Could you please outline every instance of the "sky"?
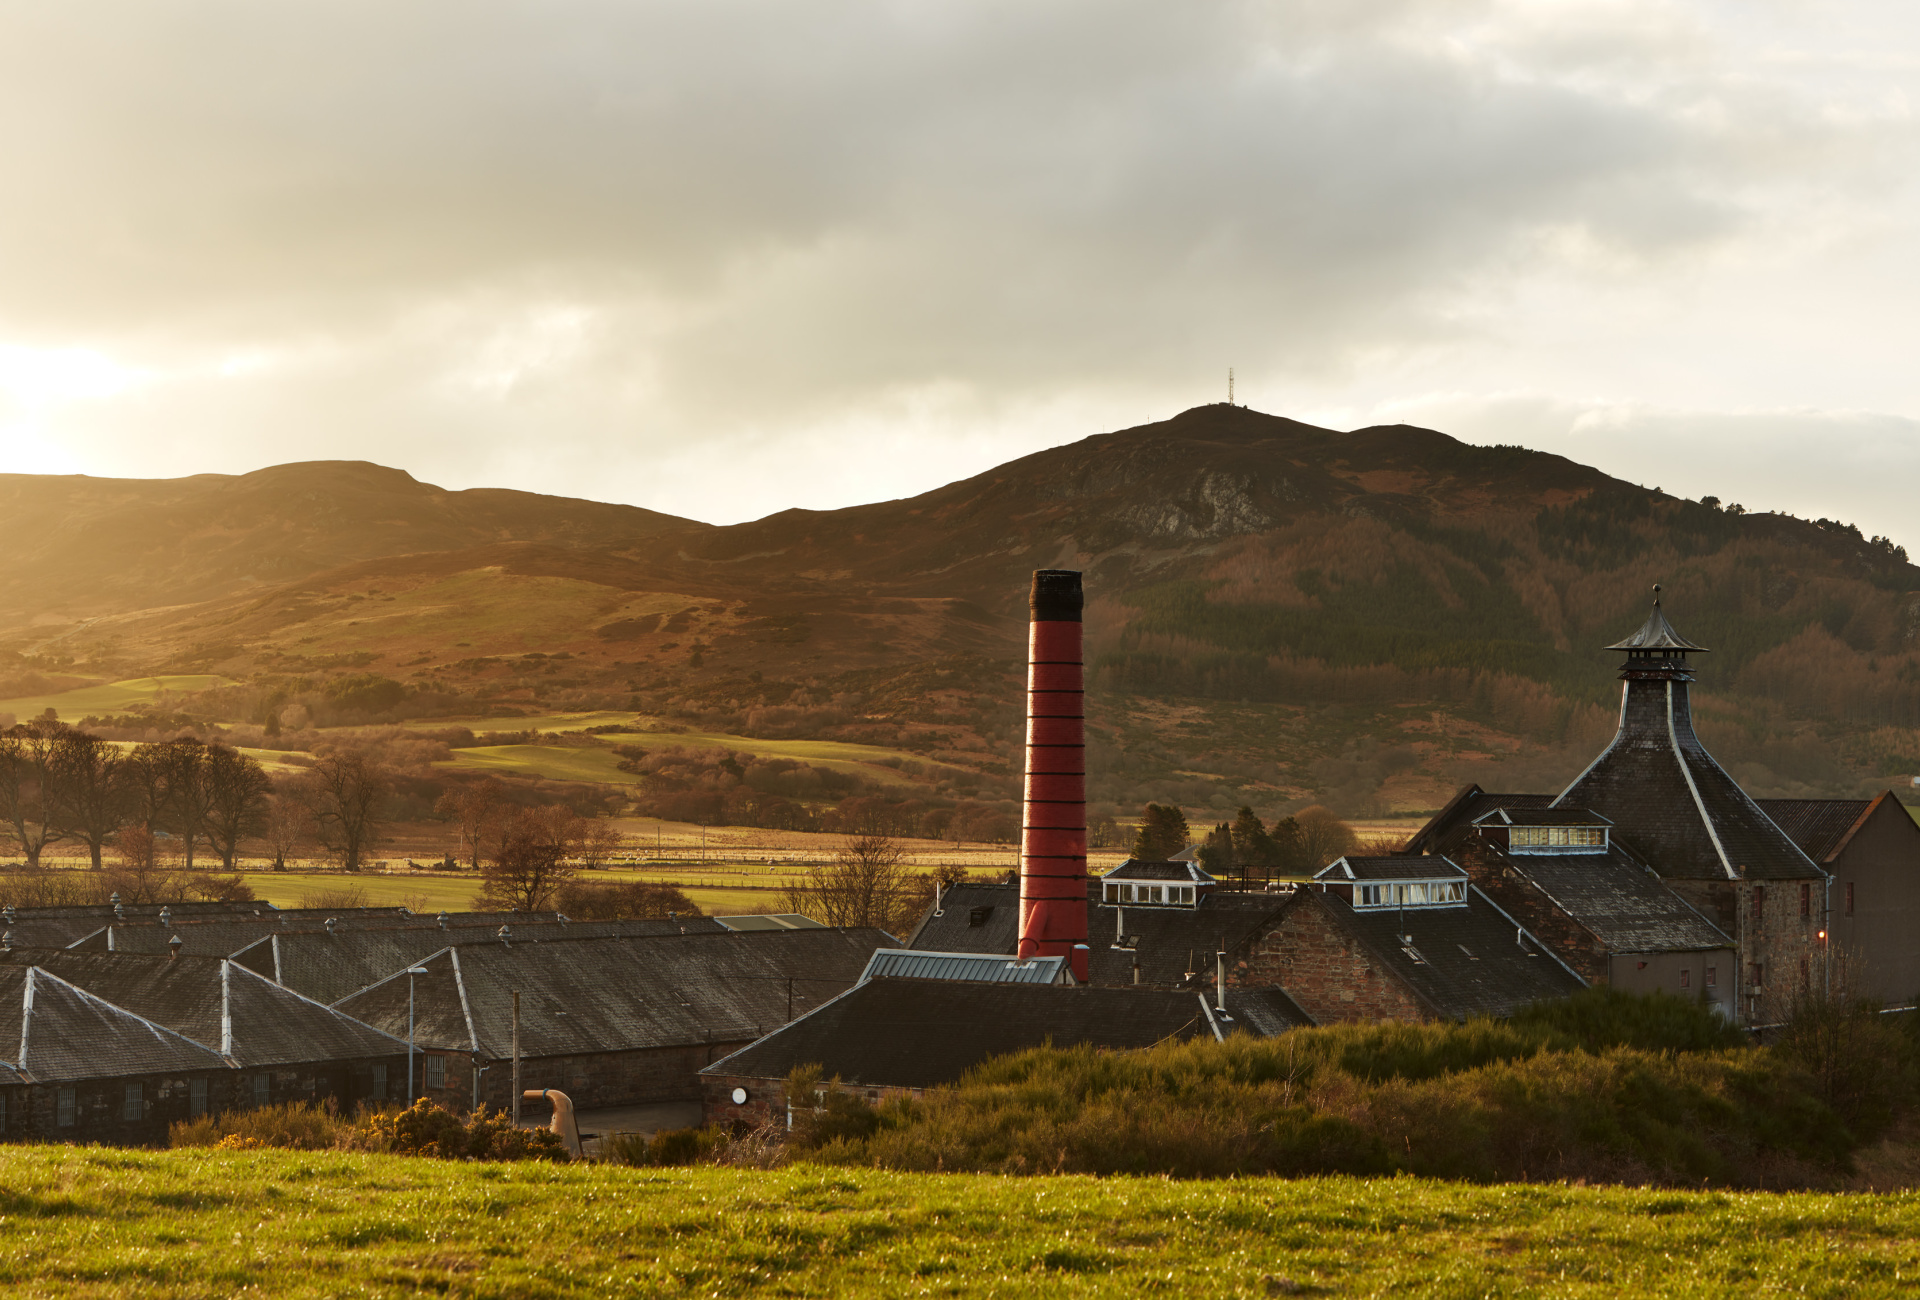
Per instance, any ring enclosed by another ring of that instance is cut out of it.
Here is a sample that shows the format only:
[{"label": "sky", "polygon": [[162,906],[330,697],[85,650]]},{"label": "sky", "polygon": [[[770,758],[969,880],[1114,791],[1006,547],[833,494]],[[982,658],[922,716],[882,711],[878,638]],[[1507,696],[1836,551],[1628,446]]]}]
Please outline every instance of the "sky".
[{"label": "sky", "polygon": [[910,495],[1033,451],[1223,399],[1230,366],[1243,404],[1339,429],[1399,421],[1557,452],[1667,492],[1847,520],[1920,549],[1909,503],[1920,466],[1920,377],[1913,314],[1920,297],[1920,7],[1907,0],[1294,0],[681,0],[97,0],[82,4],[0,3],[0,470],[144,477],[243,471],[300,459],[372,459],[448,487],[501,486],[636,504],[717,523]]}]

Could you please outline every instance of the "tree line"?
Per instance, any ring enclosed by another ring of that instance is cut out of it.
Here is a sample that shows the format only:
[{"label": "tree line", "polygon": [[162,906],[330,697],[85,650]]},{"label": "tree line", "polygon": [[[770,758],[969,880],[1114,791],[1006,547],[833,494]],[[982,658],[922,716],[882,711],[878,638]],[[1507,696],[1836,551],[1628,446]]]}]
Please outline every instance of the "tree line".
[{"label": "tree line", "polygon": [[[1234,822],[1217,824],[1201,841],[1197,855],[1201,867],[1219,881],[1245,888],[1262,888],[1273,879],[1306,876],[1361,846],[1353,829],[1325,807],[1316,805],[1279,819],[1269,828],[1249,805],[1240,808]],[[1165,861],[1186,848],[1193,838],[1184,812],[1176,806],[1150,803],[1145,806],[1132,849],[1132,857],[1144,861]]]},{"label": "tree line", "polygon": [[323,753],[310,769],[278,787],[256,759],[224,744],[188,736],[125,747],[48,718],[0,731],[0,816],[28,867],[37,869],[48,847],[61,843],[85,845],[93,869],[100,869],[111,847],[128,866],[151,869],[158,841],[169,836],[177,842],[189,871],[201,845],[231,871],[243,839],[264,838],[278,865],[310,833],[338,854],[347,870],[356,870],[375,837],[388,778],[381,766],[359,750],[341,749]]}]

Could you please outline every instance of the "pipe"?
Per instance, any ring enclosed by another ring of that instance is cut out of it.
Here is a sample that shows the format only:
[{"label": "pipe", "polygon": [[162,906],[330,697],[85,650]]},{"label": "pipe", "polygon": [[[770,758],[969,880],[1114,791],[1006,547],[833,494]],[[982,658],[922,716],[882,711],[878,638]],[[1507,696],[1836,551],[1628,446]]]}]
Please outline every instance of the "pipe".
[{"label": "pipe", "polygon": [[1030,599],[1031,610],[1024,807],[1020,877],[1021,921],[1018,957],[1061,956],[1069,958],[1075,977],[1085,984],[1089,977],[1085,945],[1088,935],[1086,864],[1084,691],[1081,620],[1084,600],[1080,572],[1066,570],[1035,570]]},{"label": "pipe", "polygon": [[511,997],[511,1069],[510,1092],[512,1099],[512,1123],[516,1128],[520,1126],[522,1090],[522,1064],[520,1034],[520,991],[514,990]]},{"label": "pipe", "polygon": [[1226,954],[1224,950],[1216,951],[1216,1009],[1221,1013],[1226,1013]]},{"label": "pipe", "polygon": [[560,1136],[569,1153],[577,1158],[583,1155],[572,1102],[567,1095],[556,1090],[530,1090],[521,1094],[526,1098],[547,1098],[554,1108],[549,1130]]}]

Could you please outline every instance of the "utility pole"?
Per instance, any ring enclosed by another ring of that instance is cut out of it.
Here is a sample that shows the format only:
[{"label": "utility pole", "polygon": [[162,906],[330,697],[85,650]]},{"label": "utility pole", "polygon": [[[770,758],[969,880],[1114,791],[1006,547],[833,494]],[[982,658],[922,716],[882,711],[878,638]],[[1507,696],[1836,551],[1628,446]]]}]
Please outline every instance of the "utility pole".
[{"label": "utility pole", "polygon": [[1235,385],[1234,372],[1233,368],[1229,366],[1228,377],[1227,404],[1232,407],[1235,403],[1235,398],[1234,389]]}]

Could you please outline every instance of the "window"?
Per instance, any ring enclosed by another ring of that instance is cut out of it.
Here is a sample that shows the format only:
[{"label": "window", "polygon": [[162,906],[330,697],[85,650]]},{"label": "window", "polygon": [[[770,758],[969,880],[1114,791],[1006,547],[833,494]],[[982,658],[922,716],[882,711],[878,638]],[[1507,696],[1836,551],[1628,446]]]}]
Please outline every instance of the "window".
[{"label": "window", "polygon": [[1810,988],[1810,973],[1808,959],[1802,956],[1799,960],[1799,971],[1800,983],[1803,990]]},{"label": "window", "polygon": [[424,1086],[428,1088],[445,1088],[445,1058],[438,1055],[427,1055],[424,1062]]},{"label": "window", "polygon": [[1757,989],[1763,986],[1763,963],[1755,962],[1749,964],[1748,983],[1751,988]]},{"label": "window", "polygon": [[387,1067],[383,1064],[377,1064],[372,1067],[372,1083],[370,1095],[373,1100],[384,1100],[387,1095]]},{"label": "window", "polygon": [[137,1121],[144,1118],[144,1102],[142,1085],[138,1083],[128,1083],[124,1088],[122,1115],[123,1121]]},{"label": "window", "polygon": [[1854,913],[1854,886],[1853,882],[1846,882],[1844,896],[1844,914],[1851,917]]},{"label": "window", "polygon": [[1705,967],[1705,974],[1704,981],[1705,987],[1712,988],[1717,986],[1717,968],[1713,966]]},{"label": "window", "polygon": [[1164,901],[1163,894],[1163,887],[1159,886],[1152,886],[1150,889],[1149,901],[1157,904]]},{"label": "window", "polygon": [[56,1125],[60,1127],[71,1127],[76,1124],[77,1114],[77,1091],[74,1087],[56,1089]]},{"label": "window", "polygon": [[1513,827],[1509,833],[1509,846],[1513,848],[1604,848],[1606,843],[1605,827]]},{"label": "window", "polygon": [[1684,967],[1680,972],[1679,986],[1684,989],[1690,987],[1690,969]]},{"label": "window", "polygon": [[1753,919],[1756,924],[1763,922],[1765,905],[1765,886],[1756,886],[1753,891]]},{"label": "window", "polygon": [[1811,912],[1811,890],[1810,883],[1804,882],[1799,885],[1799,913],[1802,918],[1810,917]]},{"label": "window", "polygon": [[0,1132],[4,1132],[6,1127],[7,1119],[7,1098],[5,1092],[0,1091]]},{"label": "window", "polygon": [[1360,885],[1359,890],[1359,900],[1362,906],[1377,906],[1382,904],[1384,887],[1377,885]]},{"label": "window", "polygon": [[267,1074],[253,1075],[253,1102],[255,1106],[265,1106],[270,1102],[271,1076]]},{"label": "window", "polygon": [[206,1115],[208,1107],[208,1081],[204,1078],[194,1078],[189,1082],[189,1099],[190,1117],[196,1118]]},{"label": "window", "polygon": [[1113,903],[1121,901],[1121,886],[1111,882],[1104,884],[1103,896],[1104,902]]}]

